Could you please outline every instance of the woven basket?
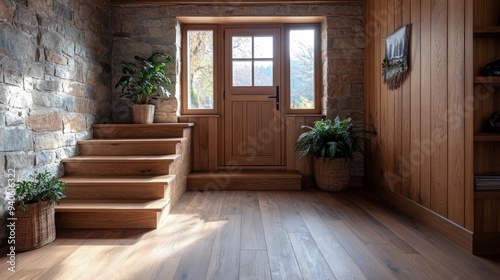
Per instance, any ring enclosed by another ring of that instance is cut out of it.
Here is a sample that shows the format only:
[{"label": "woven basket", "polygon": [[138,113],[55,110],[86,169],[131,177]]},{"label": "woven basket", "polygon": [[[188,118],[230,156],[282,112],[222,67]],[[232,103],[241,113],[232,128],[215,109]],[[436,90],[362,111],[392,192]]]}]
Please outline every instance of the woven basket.
[{"label": "woven basket", "polygon": [[43,246],[53,241],[56,235],[55,224],[55,216],[54,201],[42,201],[36,203],[30,204],[27,211],[22,210],[19,205],[16,207],[15,236],[15,247],[16,251],[29,251]]},{"label": "woven basket", "polygon": [[351,174],[351,160],[342,158],[330,159],[318,158],[314,157],[314,174],[316,183],[319,188],[325,191],[343,191],[349,186],[349,182]]}]

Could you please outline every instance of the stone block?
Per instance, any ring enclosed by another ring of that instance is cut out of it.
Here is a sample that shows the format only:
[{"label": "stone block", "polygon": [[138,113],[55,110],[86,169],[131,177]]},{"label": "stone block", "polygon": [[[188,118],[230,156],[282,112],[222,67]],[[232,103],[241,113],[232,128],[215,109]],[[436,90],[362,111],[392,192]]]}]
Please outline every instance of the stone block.
[{"label": "stone block", "polygon": [[88,99],[75,97],[75,112],[93,115],[94,114],[96,110],[94,102]]},{"label": "stone block", "polygon": [[52,108],[61,108],[63,107],[62,103],[63,105],[62,97],[56,94],[38,91],[34,91],[33,94],[33,101],[35,105],[43,107]]},{"label": "stone block", "polygon": [[16,59],[25,60],[34,60],[36,51],[35,40],[25,33],[19,31],[10,26],[5,24],[1,24],[0,33],[0,53],[12,58]]},{"label": "stone block", "polygon": [[362,49],[364,46],[364,41],[363,37],[347,37],[343,38],[336,38],[333,40],[333,44],[332,48],[335,49]]},{"label": "stone block", "polygon": [[356,60],[342,59],[340,60],[333,60],[329,61],[329,74],[358,74],[362,75],[363,73],[364,66],[363,64],[363,60]]},{"label": "stone block", "polygon": [[70,83],[69,86],[69,90],[67,93],[73,96],[78,97],[85,97],[87,96],[86,93],[87,90],[85,85],[80,83]]},{"label": "stone block", "polygon": [[72,21],[73,19],[74,13],[68,6],[61,3],[57,1],[54,1],[53,6],[53,10],[55,13],[57,15],[68,21]]},{"label": "stone block", "polygon": [[328,58],[331,59],[364,59],[364,53],[363,49],[337,49],[333,50],[329,50],[328,53]]},{"label": "stone block", "polygon": [[24,88],[25,91],[30,92],[34,90],[35,83],[33,79],[34,78],[32,78],[28,76],[24,76],[23,78]]},{"label": "stone block", "polygon": [[351,94],[351,84],[343,84],[335,85],[335,84],[330,86],[331,90],[328,95],[329,97],[336,96],[346,96]]},{"label": "stone block", "polygon": [[47,150],[49,151],[42,151],[35,154],[35,166],[39,166],[43,165],[52,164],[57,162],[57,156],[56,152],[52,150]]},{"label": "stone block", "polygon": [[174,99],[160,100],[156,100],[154,103],[155,107],[155,111],[158,112],[174,113],[177,111],[178,105],[177,99],[173,98]]},{"label": "stone block", "polygon": [[64,133],[70,133],[81,132],[86,131],[87,127],[85,116],[81,114],[64,114],[63,117]]},{"label": "stone block", "polygon": [[159,112],[155,112],[154,117],[154,123],[174,123],[178,122],[178,118],[176,114],[177,113],[169,113]]},{"label": "stone block", "polygon": [[7,126],[15,126],[23,124],[25,122],[25,118],[26,116],[25,111],[21,110],[16,110],[12,111],[6,111],[5,116],[5,122]]},{"label": "stone block", "polygon": [[39,79],[43,78],[44,74],[44,68],[42,63],[31,63],[29,68],[28,73],[29,76],[34,78]]},{"label": "stone block", "polygon": [[344,17],[335,16],[327,17],[327,27],[330,28],[345,28],[362,27],[364,24],[364,19],[362,15],[358,16],[354,16]]},{"label": "stone block", "polygon": [[38,23],[36,15],[34,11],[30,9],[24,8],[18,8],[16,11],[14,19],[14,23],[16,27],[18,27],[22,30],[30,34],[35,35],[38,33]]},{"label": "stone block", "polygon": [[63,55],[52,51],[47,49],[45,49],[45,53],[44,51],[46,61],[47,61],[62,65],[67,65],[68,63],[68,59]]},{"label": "stone block", "polygon": [[1,135],[0,141],[3,141],[3,148],[2,150],[6,152],[11,151],[24,151],[33,149],[33,141],[32,132],[28,130],[15,127],[17,128],[6,128],[0,129],[0,137]]},{"label": "stone block", "polygon": [[56,132],[41,132],[35,133],[34,140],[34,150],[38,152],[38,151],[54,149],[65,146],[65,139],[63,134],[60,130]]},{"label": "stone block", "polygon": [[4,72],[4,82],[7,84],[19,87],[23,87],[23,77],[21,71],[13,69],[5,69]]},{"label": "stone block", "polygon": [[37,82],[35,87],[36,89],[41,91],[45,91],[62,92],[63,90],[63,83],[60,81],[56,81],[42,80]]},{"label": "stone block", "polygon": [[332,10],[330,14],[333,15],[363,15],[363,5],[345,4],[340,4],[336,5],[332,5]]},{"label": "stone block", "polygon": [[6,156],[6,168],[9,169],[18,169],[27,167],[31,167],[34,165],[35,155],[32,153],[22,152],[20,153],[7,153]]},{"label": "stone block", "polygon": [[63,79],[69,80],[74,79],[74,75],[75,71],[69,67],[65,66],[61,66],[57,65],[56,67],[55,65],[55,70],[54,75]]},{"label": "stone block", "polygon": [[56,33],[52,31],[47,31],[49,32],[44,32],[41,37],[41,40],[40,45],[55,52],[60,53],[58,52],[63,52],[72,57],[74,54],[74,43],[60,34]]},{"label": "stone block", "polygon": [[21,88],[15,87],[10,87],[9,90],[7,97],[8,99],[8,105],[13,108],[24,108],[29,107],[33,104],[33,100],[31,92],[26,91]]},{"label": "stone block", "polygon": [[63,128],[61,115],[56,112],[44,112],[38,113],[30,114],[27,120],[26,124],[27,128],[36,131],[55,131],[62,130]]}]

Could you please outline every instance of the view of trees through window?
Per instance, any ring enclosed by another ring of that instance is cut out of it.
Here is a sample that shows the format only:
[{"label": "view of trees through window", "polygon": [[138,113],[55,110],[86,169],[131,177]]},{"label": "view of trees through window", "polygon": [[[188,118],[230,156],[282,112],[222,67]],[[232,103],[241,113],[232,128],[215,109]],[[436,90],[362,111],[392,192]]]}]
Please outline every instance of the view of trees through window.
[{"label": "view of trees through window", "polygon": [[189,49],[188,62],[188,109],[213,109],[214,95],[214,80],[214,57],[213,30],[191,30],[187,32],[188,51]]},{"label": "view of trees through window", "polygon": [[290,76],[290,109],[315,109],[315,84],[314,61],[315,46],[314,41],[314,30],[290,30],[289,37]]},{"label": "view of trees through window", "polygon": [[248,36],[234,36],[232,39],[232,86],[273,86],[273,37],[267,36],[258,37]]}]

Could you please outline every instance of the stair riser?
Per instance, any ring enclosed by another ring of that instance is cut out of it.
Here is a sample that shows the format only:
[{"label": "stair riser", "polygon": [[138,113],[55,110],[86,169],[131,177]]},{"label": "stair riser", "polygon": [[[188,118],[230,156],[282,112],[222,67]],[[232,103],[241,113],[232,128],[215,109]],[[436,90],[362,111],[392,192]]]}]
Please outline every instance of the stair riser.
[{"label": "stair riser", "polygon": [[192,191],[284,191],[284,190],[288,191],[301,190],[301,179],[289,178],[250,178],[246,179],[242,178],[231,178],[227,177],[219,178],[216,177],[208,179],[192,179],[188,178],[187,183],[187,190]]},{"label": "stair riser", "polygon": [[93,132],[93,138],[98,139],[136,139],[159,138],[172,138],[185,137],[184,132],[184,128],[166,127],[156,127],[137,127],[133,128],[127,127],[114,127],[108,128],[98,127],[94,127]]},{"label": "stair riser", "polygon": [[155,183],[157,184],[108,184],[67,184],[67,189],[64,193],[68,199],[93,199],[112,200],[116,199],[131,200],[150,200],[161,199],[166,196],[167,184]]},{"label": "stair riser", "polygon": [[129,143],[111,144],[103,143],[83,144],[79,144],[79,148],[81,156],[123,156],[146,155],[161,155],[176,154],[176,148],[178,143],[174,142],[161,142],[159,143]]},{"label": "stair riser", "polygon": [[170,161],[142,162],[91,162],[64,162],[65,171],[65,175],[84,176],[120,176],[143,175],[169,175]]},{"label": "stair riser", "polygon": [[117,229],[121,228],[156,229],[160,220],[161,213],[146,211],[142,212],[136,211],[134,212],[56,212],[56,227],[59,229],[108,229],[113,228]]}]

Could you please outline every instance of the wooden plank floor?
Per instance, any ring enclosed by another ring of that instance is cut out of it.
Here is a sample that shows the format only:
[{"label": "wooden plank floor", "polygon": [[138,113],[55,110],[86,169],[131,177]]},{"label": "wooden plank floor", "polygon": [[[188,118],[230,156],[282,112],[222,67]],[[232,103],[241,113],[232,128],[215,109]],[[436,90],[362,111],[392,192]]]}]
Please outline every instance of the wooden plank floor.
[{"label": "wooden plank floor", "polygon": [[187,192],[159,229],[151,231],[143,230],[71,230],[59,231],[57,238],[53,243],[37,250],[17,254],[16,273],[9,272],[4,250],[0,259],[0,279],[224,279],[456,279],[500,279],[500,257],[486,258],[474,256],[420,223],[396,210],[389,208],[366,192],[355,190],[340,194],[334,194],[317,191],[287,192]]}]

